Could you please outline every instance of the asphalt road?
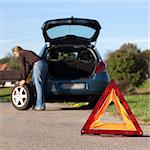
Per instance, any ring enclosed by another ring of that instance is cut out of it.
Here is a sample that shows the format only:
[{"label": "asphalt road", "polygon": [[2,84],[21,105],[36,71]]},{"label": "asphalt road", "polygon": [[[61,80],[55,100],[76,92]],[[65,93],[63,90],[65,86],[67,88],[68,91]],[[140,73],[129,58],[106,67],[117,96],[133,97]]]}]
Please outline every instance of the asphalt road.
[{"label": "asphalt road", "polygon": [[[91,110],[76,110],[70,109],[70,106],[64,104],[54,103],[46,103],[47,110],[42,112],[38,112],[33,110],[23,111],[16,111],[10,103],[0,103],[0,150],[146,150],[150,149],[150,126],[142,126],[144,133],[144,137],[131,137],[95,135],[80,135],[80,131],[91,112]],[[107,114],[104,119],[114,119]]]}]

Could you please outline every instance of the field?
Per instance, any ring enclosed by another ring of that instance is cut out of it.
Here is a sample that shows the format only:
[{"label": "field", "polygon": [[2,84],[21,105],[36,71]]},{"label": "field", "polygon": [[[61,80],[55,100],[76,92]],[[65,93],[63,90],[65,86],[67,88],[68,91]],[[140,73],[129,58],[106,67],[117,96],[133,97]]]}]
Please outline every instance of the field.
[{"label": "field", "polygon": [[[136,89],[137,93],[138,94],[134,95],[124,96],[124,97],[127,102],[133,113],[140,122],[146,124],[150,124],[150,98],[149,94],[150,90],[149,92],[150,86],[150,79],[147,80],[140,86]],[[118,114],[114,106],[115,105],[111,105],[108,110],[111,114],[115,115],[119,115]]]},{"label": "field", "polygon": [[[148,93],[149,93],[150,84],[150,80],[147,80],[146,82],[142,84],[138,89],[137,87],[137,94],[135,95],[124,96],[128,104],[133,112],[135,116],[140,122],[141,123],[146,124],[150,124],[150,97]],[[0,88],[0,102],[6,102],[10,101],[10,95],[12,88]],[[115,105],[110,105],[108,109],[108,112],[113,115],[116,116],[118,114],[114,106]],[[76,107],[81,107],[79,106],[87,105],[87,103],[68,103]]]},{"label": "field", "polygon": [[[137,119],[141,122],[139,123],[146,124],[150,124],[150,99],[149,95],[132,95],[130,96],[126,96],[124,97],[132,111],[136,118],[139,118]],[[108,107],[108,112],[110,112],[110,114],[117,116],[118,116],[118,114],[114,106],[115,105],[110,105],[109,109]]]},{"label": "field", "polygon": [[5,88],[7,87],[1,88],[0,86],[0,102],[6,102],[10,101],[10,94],[12,90],[12,88]]}]

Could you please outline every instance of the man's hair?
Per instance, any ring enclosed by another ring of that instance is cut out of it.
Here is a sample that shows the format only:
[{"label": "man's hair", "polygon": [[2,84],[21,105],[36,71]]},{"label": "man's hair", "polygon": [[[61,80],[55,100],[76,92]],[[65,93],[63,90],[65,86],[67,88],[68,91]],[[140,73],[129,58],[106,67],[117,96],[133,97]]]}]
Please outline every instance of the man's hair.
[{"label": "man's hair", "polygon": [[13,48],[12,51],[14,52],[15,51],[19,52],[23,50],[20,46],[17,46]]}]

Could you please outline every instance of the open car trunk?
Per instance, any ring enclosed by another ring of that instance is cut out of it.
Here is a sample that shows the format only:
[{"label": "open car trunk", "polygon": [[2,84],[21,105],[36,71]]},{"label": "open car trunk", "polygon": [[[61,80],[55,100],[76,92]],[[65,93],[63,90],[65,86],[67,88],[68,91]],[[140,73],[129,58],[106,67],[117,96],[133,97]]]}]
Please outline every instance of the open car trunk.
[{"label": "open car trunk", "polygon": [[49,66],[49,75],[51,78],[65,80],[70,80],[84,78],[91,76],[94,73],[97,62],[97,58],[94,53],[93,50],[85,47],[79,46],[61,46],[57,47],[51,48],[48,49],[47,58]]}]

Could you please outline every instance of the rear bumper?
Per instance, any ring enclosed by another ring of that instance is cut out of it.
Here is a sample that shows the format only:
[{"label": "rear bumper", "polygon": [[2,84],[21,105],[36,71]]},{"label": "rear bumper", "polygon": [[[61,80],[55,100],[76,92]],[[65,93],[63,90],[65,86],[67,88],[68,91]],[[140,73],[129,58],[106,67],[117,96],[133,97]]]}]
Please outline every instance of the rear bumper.
[{"label": "rear bumper", "polygon": [[[92,78],[76,80],[72,80],[68,81],[60,80],[58,81],[47,79],[46,86],[46,94],[49,98],[49,96],[62,95],[101,95],[107,86],[109,82],[109,78],[107,74],[101,74],[101,76],[93,76]],[[61,85],[65,83],[70,84],[81,83],[85,84],[85,88],[83,89],[63,89]]]}]

